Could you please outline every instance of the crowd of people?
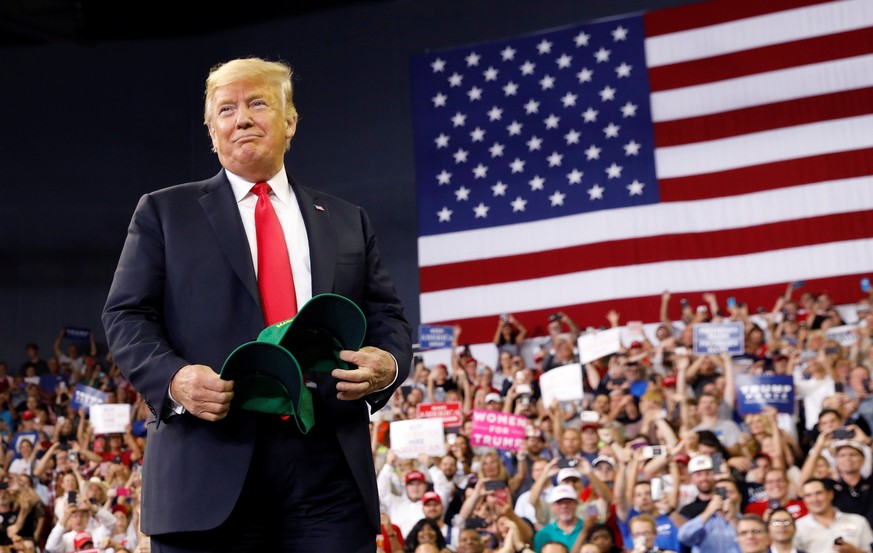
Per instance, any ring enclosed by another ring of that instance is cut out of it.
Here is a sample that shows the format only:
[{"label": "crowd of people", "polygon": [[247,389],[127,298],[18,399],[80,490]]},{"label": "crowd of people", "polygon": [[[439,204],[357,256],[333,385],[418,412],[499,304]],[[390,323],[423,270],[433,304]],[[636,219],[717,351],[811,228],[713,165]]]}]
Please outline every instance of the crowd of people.
[{"label": "crowd of people", "polygon": [[[86,351],[80,351],[80,341],[67,338],[62,330],[53,344],[54,355],[43,359],[38,344],[25,345],[25,360],[18,365],[0,361],[0,488],[0,552],[68,553],[76,551],[98,551],[102,553],[133,553],[140,542],[139,513],[142,455],[146,438],[146,422],[150,412],[140,396],[123,377],[109,355],[100,357],[93,335],[86,341]],[[105,393],[106,403],[130,403],[130,421],[123,433],[96,433],[89,418],[89,408],[76,402],[77,385]]]},{"label": "crowd of people", "polygon": [[[612,553],[871,552],[873,515],[871,432],[873,425],[873,339],[873,296],[861,297],[844,317],[826,292],[797,294],[793,283],[774,302],[772,309],[753,312],[738,297],[721,306],[714,294],[703,294],[699,305],[681,298],[681,319],[669,318],[671,293],[663,293],[659,322],[615,353],[581,364],[577,340],[585,331],[561,311],[548,318],[549,337],[528,338],[526,328],[510,313],[499,318],[493,340],[499,358],[494,367],[473,356],[460,327],[455,328],[451,363],[428,364],[418,356],[410,376],[386,407],[372,416],[372,447],[382,510],[381,550],[388,552]],[[419,417],[420,405],[447,402],[460,404],[463,423],[445,430],[445,455],[400,455],[391,446],[390,423]],[[472,412],[481,408],[526,417],[525,439],[517,450],[501,450],[474,445]],[[794,405],[787,409],[766,405],[757,412],[740,414],[737,381],[743,375],[785,375],[793,383]],[[744,352],[694,355],[693,338],[696,323],[741,322],[744,329]],[[544,403],[539,384],[542,374],[577,363],[583,379],[583,399]],[[609,327],[621,327],[621,315],[613,311],[605,315]]]},{"label": "crowd of people", "polygon": [[[745,304],[721,307],[713,294],[703,294],[703,309],[682,300],[682,318],[669,320],[670,293],[663,294],[660,325],[618,352],[580,366],[585,391],[583,400],[543,402],[538,378],[554,368],[579,363],[580,326],[563,312],[549,317],[549,337],[529,338],[526,329],[512,314],[499,317],[494,337],[498,358],[495,368],[475,358],[456,326],[451,363],[429,366],[418,356],[413,371],[385,408],[372,414],[372,450],[382,511],[382,533],[376,541],[380,552],[531,553],[766,552],[871,552],[873,513],[871,430],[873,426],[873,354],[871,297],[859,298],[856,321],[844,321],[825,293],[794,298],[790,285],[770,312],[751,316]],[[123,377],[109,354],[100,358],[92,335],[87,345],[65,338],[62,330],[54,344],[54,355],[43,359],[37,344],[26,345],[24,362],[12,365],[0,361],[0,454],[0,551],[124,553],[147,549],[148,538],[139,532],[140,470],[150,412],[140,396]],[[464,422],[445,433],[445,456],[400,457],[391,447],[389,423],[417,417],[420,404],[459,402]],[[797,406],[791,414],[766,406],[761,412],[739,416],[735,381],[740,374],[792,375]],[[500,450],[473,445],[471,414],[475,408],[526,416],[528,422],[523,443],[517,450]],[[110,403],[130,403],[131,421],[124,433],[96,434],[86,408],[75,403],[73,392],[78,384],[102,391]],[[696,323],[739,321],[745,326],[744,354],[693,355],[692,330]],[[854,324],[855,343],[845,346],[828,337],[827,328]],[[620,314],[606,313],[609,326],[620,327]]]}]

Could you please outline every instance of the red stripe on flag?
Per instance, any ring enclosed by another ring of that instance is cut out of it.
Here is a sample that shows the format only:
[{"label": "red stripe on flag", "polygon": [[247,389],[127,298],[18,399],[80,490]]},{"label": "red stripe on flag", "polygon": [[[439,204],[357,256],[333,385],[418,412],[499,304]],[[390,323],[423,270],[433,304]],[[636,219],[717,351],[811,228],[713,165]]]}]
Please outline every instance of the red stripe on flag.
[{"label": "red stripe on flag", "polygon": [[757,48],[696,60],[650,68],[649,77],[651,90],[655,92],[762,73],[873,53],[873,28],[865,28],[857,30]]},{"label": "red stripe on flag", "polygon": [[[665,202],[688,201],[738,195],[805,184],[865,176],[873,173],[873,148],[863,149],[808,157],[698,175],[661,179],[658,184],[661,200]],[[836,187],[834,193],[839,193]]]},{"label": "red stripe on flag", "polygon": [[658,147],[666,147],[718,139],[732,136],[873,113],[873,87],[810,97],[758,106],[709,115],[670,121],[654,123],[655,141]]},{"label": "red stripe on flag", "polygon": [[873,210],[843,214],[839,214],[711,232],[677,234],[609,241],[533,253],[424,267],[420,271],[420,289],[422,293],[451,289],[539,278],[597,269],[678,260],[715,258],[839,241],[873,237]]},{"label": "red stripe on flag", "polygon": [[[598,328],[610,326],[605,314],[614,309],[620,316],[620,324],[624,325],[629,321],[659,321],[660,295],[633,298],[615,299],[572,306],[514,313],[515,317],[527,328],[529,336],[548,336],[548,317],[556,311],[564,312],[583,329],[590,327]],[[834,304],[854,303],[867,296],[861,292],[859,282],[866,274],[857,274],[818,279],[807,279],[804,288],[794,292],[794,299],[798,299],[803,292],[809,291],[815,294],[826,292],[832,297]],[[726,298],[733,296],[740,303],[746,303],[753,315],[759,306],[770,312],[777,298],[783,294],[788,282],[761,286],[717,291],[716,296],[722,309],[726,309]],[[462,343],[490,343],[493,338],[498,319],[497,315],[458,320],[433,322],[427,324],[460,325],[462,329]],[[702,297],[703,291],[671,291],[669,315],[672,321],[680,319],[680,298],[686,298],[695,307],[706,303]]]},{"label": "red stripe on flag", "polygon": [[655,36],[733,21],[739,19],[753,17],[806,6],[827,3],[832,0],[778,0],[756,1],[715,0],[649,12],[644,15],[644,23],[647,36]]}]

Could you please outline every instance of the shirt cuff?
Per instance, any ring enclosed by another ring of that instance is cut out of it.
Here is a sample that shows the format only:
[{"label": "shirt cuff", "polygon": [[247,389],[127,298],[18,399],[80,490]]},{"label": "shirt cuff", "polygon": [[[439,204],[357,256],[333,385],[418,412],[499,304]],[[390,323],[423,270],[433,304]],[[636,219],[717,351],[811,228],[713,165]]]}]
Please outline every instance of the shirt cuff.
[{"label": "shirt cuff", "polygon": [[165,406],[165,410],[167,410],[176,415],[183,415],[186,411],[185,407],[174,399],[171,392],[171,388],[168,388],[168,399]]}]

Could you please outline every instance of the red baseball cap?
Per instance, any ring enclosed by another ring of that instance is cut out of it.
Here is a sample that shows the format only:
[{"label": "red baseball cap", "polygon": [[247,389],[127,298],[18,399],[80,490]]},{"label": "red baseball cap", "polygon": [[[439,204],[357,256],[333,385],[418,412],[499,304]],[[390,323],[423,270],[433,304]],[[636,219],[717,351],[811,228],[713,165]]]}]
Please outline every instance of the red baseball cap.
[{"label": "red baseball cap", "polygon": [[83,531],[76,534],[74,538],[74,546],[78,549],[82,548],[85,544],[89,542],[93,543],[93,539],[91,534],[87,531]]},{"label": "red baseball cap", "polygon": [[423,495],[422,499],[422,503],[425,504],[430,501],[435,501],[442,504],[442,500],[438,493],[432,491],[428,491]]},{"label": "red baseball cap", "polygon": [[407,484],[414,481],[420,481],[426,483],[426,479],[423,473],[416,470],[414,470],[407,473],[405,477],[405,483]]}]

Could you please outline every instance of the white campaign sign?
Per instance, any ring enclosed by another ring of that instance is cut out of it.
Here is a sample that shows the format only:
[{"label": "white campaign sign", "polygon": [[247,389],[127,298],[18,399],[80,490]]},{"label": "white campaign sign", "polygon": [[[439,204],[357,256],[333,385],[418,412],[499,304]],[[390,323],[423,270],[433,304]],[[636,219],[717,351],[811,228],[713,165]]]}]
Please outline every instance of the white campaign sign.
[{"label": "white campaign sign", "polygon": [[584,364],[606,356],[619,351],[621,347],[621,328],[617,327],[588,334],[579,337],[577,343],[581,363]]},{"label": "white campaign sign", "polygon": [[105,404],[91,405],[89,411],[90,421],[95,434],[125,433],[128,425],[130,425],[130,419],[131,405],[124,403],[122,404]]},{"label": "white campaign sign", "polygon": [[390,423],[390,439],[391,447],[401,459],[414,459],[423,453],[431,456],[441,456],[445,454],[445,439],[442,419],[437,418],[394,421]]},{"label": "white campaign sign", "polygon": [[567,401],[583,399],[582,364],[569,364],[549,370],[541,375],[539,379],[540,389],[544,407],[548,408],[554,399],[561,401]]}]

